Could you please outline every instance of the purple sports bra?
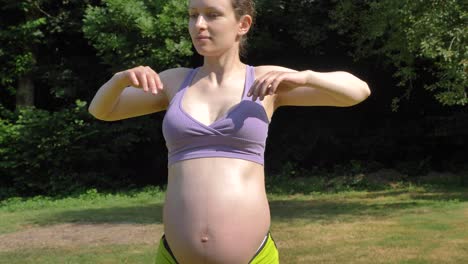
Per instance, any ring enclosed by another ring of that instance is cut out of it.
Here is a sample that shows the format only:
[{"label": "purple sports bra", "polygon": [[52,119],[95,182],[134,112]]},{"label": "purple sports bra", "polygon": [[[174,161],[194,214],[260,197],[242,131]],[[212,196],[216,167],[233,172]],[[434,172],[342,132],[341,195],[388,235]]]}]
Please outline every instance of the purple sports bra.
[{"label": "purple sports bra", "polygon": [[162,125],[163,135],[166,141],[166,145],[168,149],[168,164],[169,166],[178,161],[197,158],[212,157],[225,157],[249,160],[264,165],[264,153],[268,130],[269,122],[268,117],[259,99],[254,102],[251,97],[247,97],[247,93],[255,79],[254,67],[247,65],[245,85],[242,100],[229,111],[225,115],[208,126],[198,121],[191,116],[182,108],[181,103],[184,95],[187,89],[191,84],[194,77],[200,67],[192,70],[186,77],[180,88],[169,104]]}]

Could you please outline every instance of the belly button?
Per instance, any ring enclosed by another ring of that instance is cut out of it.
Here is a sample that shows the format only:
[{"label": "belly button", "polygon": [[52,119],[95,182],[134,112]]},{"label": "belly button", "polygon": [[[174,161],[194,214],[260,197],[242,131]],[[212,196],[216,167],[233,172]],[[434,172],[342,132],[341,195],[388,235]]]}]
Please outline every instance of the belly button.
[{"label": "belly button", "polygon": [[208,236],[202,236],[201,241],[201,242],[205,243],[208,242],[209,238],[208,240]]}]

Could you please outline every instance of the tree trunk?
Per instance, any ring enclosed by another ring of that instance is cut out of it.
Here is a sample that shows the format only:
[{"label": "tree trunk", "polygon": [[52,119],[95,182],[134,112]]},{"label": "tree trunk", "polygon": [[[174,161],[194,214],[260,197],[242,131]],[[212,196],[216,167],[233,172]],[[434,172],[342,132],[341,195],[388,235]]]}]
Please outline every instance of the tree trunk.
[{"label": "tree trunk", "polygon": [[29,76],[21,76],[18,81],[18,86],[16,96],[16,105],[17,107],[26,106],[34,106],[34,91],[35,89],[33,81],[31,77]]}]

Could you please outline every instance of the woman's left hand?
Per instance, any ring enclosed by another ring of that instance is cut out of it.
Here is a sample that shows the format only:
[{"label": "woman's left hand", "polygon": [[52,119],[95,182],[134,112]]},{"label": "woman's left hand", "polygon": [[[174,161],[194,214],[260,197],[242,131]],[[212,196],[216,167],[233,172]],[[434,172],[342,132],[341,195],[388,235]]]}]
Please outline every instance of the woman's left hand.
[{"label": "woman's left hand", "polygon": [[299,86],[304,86],[307,84],[308,76],[308,71],[293,72],[275,71],[271,71],[255,81],[248,92],[248,96],[252,96],[254,102],[258,97],[261,100],[263,100],[265,96],[274,94],[292,89]]}]

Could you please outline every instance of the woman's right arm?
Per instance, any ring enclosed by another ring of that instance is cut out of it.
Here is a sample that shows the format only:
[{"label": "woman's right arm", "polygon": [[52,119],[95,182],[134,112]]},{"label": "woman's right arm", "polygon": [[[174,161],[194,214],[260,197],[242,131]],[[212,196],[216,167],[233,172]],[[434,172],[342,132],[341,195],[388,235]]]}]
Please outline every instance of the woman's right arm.
[{"label": "woman's right arm", "polygon": [[95,118],[105,121],[114,121],[143,115],[165,110],[169,102],[168,97],[163,88],[163,83],[169,76],[170,70],[163,72],[159,75],[149,67],[138,66],[139,67],[116,73],[110,80],[100,87],[89,106],[88,110]]}]

